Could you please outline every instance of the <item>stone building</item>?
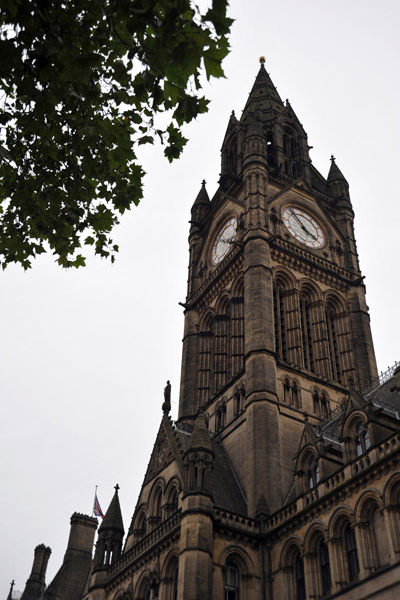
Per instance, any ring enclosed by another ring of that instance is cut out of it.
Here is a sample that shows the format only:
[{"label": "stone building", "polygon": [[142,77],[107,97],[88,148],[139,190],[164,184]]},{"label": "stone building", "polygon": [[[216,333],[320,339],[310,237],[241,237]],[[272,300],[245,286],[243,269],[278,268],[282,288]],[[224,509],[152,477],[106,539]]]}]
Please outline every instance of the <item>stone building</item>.
[{"label": "stone building", "polygon": [[[315,168],[310,159],[307,135],[288,101],[284,105],[262,63],[240,120],[231,114],[223,143],[220,186],[211,200],[203,184],[191,210],[189,241],[189,266],[178,421],[170,420],[170,387],[166,386],[161,423],[139,497],[125,540],[117,490],[99,530],[93,560],[89,561],[96,523],[89,517],[73,515],[70,540],[63,566],[44,594],[44,599],[61,600],[308,600],[322,598],[394,600],[400,596],[400,364],[378,378],[363,279],[359,266],[348,183],[333,158],[326,180]],[[40,582],[23,600],[39,597]],[[65,586],[76,580],[72,591]]]}]

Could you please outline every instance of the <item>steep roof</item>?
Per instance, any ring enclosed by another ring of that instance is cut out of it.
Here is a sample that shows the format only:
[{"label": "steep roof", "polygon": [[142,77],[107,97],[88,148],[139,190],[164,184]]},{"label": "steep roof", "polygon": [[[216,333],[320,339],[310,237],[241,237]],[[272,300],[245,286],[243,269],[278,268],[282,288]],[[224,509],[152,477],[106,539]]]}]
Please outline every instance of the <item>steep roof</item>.
[{"label": "steep roof", "polygon": [[256,116],[262,121],[272,121],[276,116],[284,107],[283,103],[270,77],[262,63],[242,114],[241,122],[245,123]]},{"label": "steep roof", "polygon": [[202,184],[200,190],[193,204],[193,206],[204,205],[209,206],[210,204],[210,199],[207,192],[206,187],[206,183],[203,179]]},{"label": "steep roof", "polygon": [[113,497],[107,510],[104,518],[98,530],[99,534],[106,530],[116,530],[124,533],[124,529],[123,522],[118,493],[119,485],[118,487],[118,483],[115,487],[115,492]]},{"label": "steep roof", "polygon": [[213,454],[213,450],[210,437],[208,432],[206,420],[204,414],[200,413],[197,417],[195,422],[193,431],[191,436],[189,445],[186,453],[200,450],[209,452]]},{"label": "steep roof", "polygon": [[214,504],[219,508],[242,515],[247,515],[247,503],[244,494],[232,465],[226,452],[222,445],[218,441],[213,440],[212,445],[214,456],[214,487],[213,492]]},{"label": "steep roof", "polygon": [[347,184],[348,187],[348,183],[343,174],[337,165],[335,161],[335,159],[332,155],[331,160],[331,165],[327,179],[328,184],[333,182],[336,181],[341,181]]}]

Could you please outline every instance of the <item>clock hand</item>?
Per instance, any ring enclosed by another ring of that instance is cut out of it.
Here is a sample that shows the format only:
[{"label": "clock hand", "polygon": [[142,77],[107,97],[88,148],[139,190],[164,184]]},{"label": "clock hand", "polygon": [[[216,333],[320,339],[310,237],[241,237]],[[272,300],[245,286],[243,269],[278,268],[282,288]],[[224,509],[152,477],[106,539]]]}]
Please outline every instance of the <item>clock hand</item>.
[{"label": "clock hand", "polygon": [[302,222],[294,212],[292,209],[290,209],[292,216],[297,220],[301,227],[303,231],[305,231],[312,239],[317,240],[318,238],[306,228]]}]

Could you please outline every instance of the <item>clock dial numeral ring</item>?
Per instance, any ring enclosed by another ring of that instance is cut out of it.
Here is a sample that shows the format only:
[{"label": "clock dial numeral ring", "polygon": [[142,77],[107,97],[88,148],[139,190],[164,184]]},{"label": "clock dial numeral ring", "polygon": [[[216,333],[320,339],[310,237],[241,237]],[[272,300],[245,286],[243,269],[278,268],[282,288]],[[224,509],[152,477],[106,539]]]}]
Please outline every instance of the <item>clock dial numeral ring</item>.
[{"label": "clock dial numeral ring", "polygon": [[219,264],[228,253],[232,246],[232,242],[236,234],[237,228],[237,221],[236,217],[232,217],[226,221],[219,231],[216,237],[212,246],[211,253],[211,263],[215,265]]},{"label": "clock dial numeral ring", "polygon": [[286,206],[282,211],[282,221],[290,233],[296,240],[310,248],[318,249],[323,247],[325,244],[325,235],[322,228],[317,220],[306,211],[296,206]]}]

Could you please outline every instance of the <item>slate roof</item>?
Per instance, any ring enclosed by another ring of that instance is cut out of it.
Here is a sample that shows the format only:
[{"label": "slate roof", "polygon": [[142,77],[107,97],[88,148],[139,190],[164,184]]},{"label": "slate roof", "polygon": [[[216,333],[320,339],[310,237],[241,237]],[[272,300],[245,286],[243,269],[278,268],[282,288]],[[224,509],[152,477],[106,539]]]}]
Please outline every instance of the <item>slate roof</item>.
[{"label": "slate roof", "polygon": [[247,503],[245,497],[231,463],[226,452],[221,444],[214,439],[212,445],[214,453],[214,489],[213,493],[214,499],[214,504],[219,508],[242,515],[247,515]]},{"label": "slate roof", "polygon": [[124,529],[122,516],[118,494],[118,486],[116,486],[116,490],[109,506],[107,510],[104,518],[99,528],[99,533],[107,529],[120,531],[120,532],[124,533]]},{"label": "slate roof", "polygon": [[[213,497],[215,506],[220,509],[242,515],[247,515],[247,502],[245,496],[229,458],[221,442],[215,438],[212,441],[208,436],[214,456],[214,482]],[[182,453],[187,449],[192,446],[192,438],[193,426],[182,422],[174,432]],[[204,430],[202,429],[202,436],[204,436]]]}]

